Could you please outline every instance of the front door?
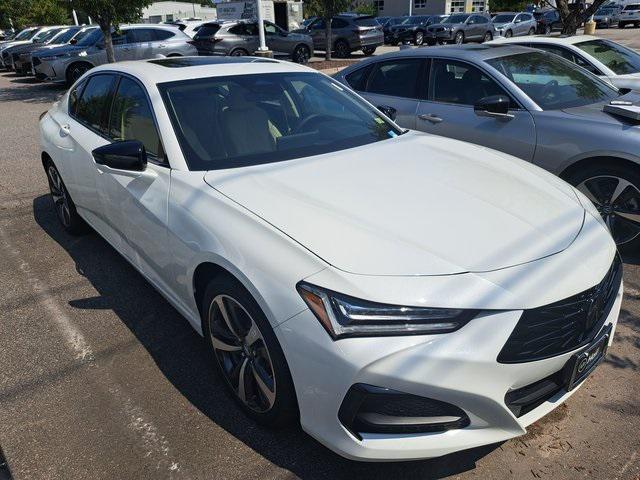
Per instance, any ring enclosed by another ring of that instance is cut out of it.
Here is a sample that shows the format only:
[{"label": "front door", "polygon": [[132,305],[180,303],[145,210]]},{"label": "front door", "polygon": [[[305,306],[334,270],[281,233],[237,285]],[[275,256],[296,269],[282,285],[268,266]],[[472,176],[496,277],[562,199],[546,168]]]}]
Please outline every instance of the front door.
[{"label": "front door", "polygon": [[118,61],[123,61],[136,60],[135,45],[131,43],[131,35],[128,35],[126,31],[121,34],[112,34],[112,39],[113,43],[115,60]]},{"label": "front door", "polygon": [[512,99],[511,118],[499,119],[480,116],[474,112],[474,105],[482,98],[495,95],[510,96],[494,80],[474,66],[457,60],[433,59],[429,77],[427,100],[421,101],[417,110],[416,129],[485,146],[531,161],[535,152],[536,140],[536,131],[532,116],[529,112],[520,108]]},{"label": "front door", "polygon": [[309,34],[312,38],[314,46],[314,49],[325,50],[326,46],[326,42],[325,19],[318,19],[311,24],[309,28]]},{"label": "front door", "polygon": [[102,207],[118,239],[119,250],[146,275],[159,285],[166,286],[170,258],[166,251],[166,238],[167,204],[169,192],[171,171],[165,160],[162,146],[147,95],[143,86],[132,78],[122,76],[114,98],[109,121],[109,137],[114,141],[137,140],[143,144],[147,153],[148,161],[147,168],[143,172],[113,169],[99,164],[97,186],[101,194]]},{"label": "front door", "polygon": [[286,32],[276,25],[270,22],[265,21],[264,23],[265,39],[268,47],[276,55],[285,55],[289,53],[289,41],[288,43]]}]

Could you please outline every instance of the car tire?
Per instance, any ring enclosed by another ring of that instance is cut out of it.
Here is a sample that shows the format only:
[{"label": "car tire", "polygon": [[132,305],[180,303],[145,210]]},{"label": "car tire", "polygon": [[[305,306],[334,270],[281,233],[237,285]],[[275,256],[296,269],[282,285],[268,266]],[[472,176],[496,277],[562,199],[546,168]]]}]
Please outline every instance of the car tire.
[{"label": "car tire", "polygon": [[454,37],[454,43],[457,44],[463,44],[465,39],[464,33],[461,31],[457,31]]},{"label": "car tire", "polygon": [[210,355],[231,396],[247,415],[259,423],[272,427],[284,427],[296,423],[300,417],[292,378],[282,349],[265,315],[251,294],[234,278],[229,275],[219,275],[212,279],[205,289],[201,306],[203,331]]},{"label": "car tire", "polygon": [[339,58],[348,58],[351,52],[348,43],[344,40],[337,40],[334,45],[334,52],[336,57]]},{"label": "car tire", "polygon": [[[640,222],[628,219],[632,216],[640,218],[640,172],[619,164],[609,164],[599,165],[595,164],[582,169],[564,178],[572,185],[589,197],[594,203],[609,226],[613,237],[619,249],[624,251],[637,253],[640,249]],[[620,186],[620,182],[628,183],[622,190],[616,191]],[[616,194],[617,198],[611,198],[611,194]]]},{"label": "car tire", "polygon": [[70,86],[74,84],[81,76],[89,70],[93,68],[93,65],[87,62],[75,62],[67,67],[65,78],[66,76],[67,85]]},{"label": "car tire", "polygon": [[511,30],[507,30],[505,33],[505,38],[511,38],[513,36],[513,32]]},{"label": "car tire", "polygon": [[376,50],[376,47],[368,46],[370,47],[363,47],[362,50],[365,56],[370,56],[374,54]]},{"label": "car tire", "polygon": [[417,31],[414,36],[414,45],[419,46],[423,45],[424,43],[424,33],[421,31]]},{"label": "car tire", "polygon": [[81,235],[89,229],[87,225],[77,212],[75,205],[63,181],[57,168],[51,159],[47,159],[44,165],[54,209],[54,210],[59,221],[65,230],[72,235]]},{"label": "car tire", "polygon": [[549,27],[548,25],[544,27],[544,35],[550,35],[552,33],[552,29],[550,25]]},{"label": "car tire", "polygon": [[618,24],[618,28],[620,29],[624,29],[626,27],[626,23],[622,22],[619,22]]},{"label": "car tire", "polygon": [[533,27],[529,30],[528,35],[531,36],[535,35],[536,31]]},{"label": "car tire", "polygon": [[248,56],[249,54],[249,52],[241,48],[237,48],[230,52],[229,56]]},{"label": "car tire", "polygon": [[483,38],[482,43],[491,41],[493,38],[493,36],[491,32],[486,32]]},{"label": "car tire", "polygon": [[292,59],[295,63],[302,64],[307,64],[309,61],[311,55],[309,47],[301,44],[296,46],[294,50],[292,55]]}]

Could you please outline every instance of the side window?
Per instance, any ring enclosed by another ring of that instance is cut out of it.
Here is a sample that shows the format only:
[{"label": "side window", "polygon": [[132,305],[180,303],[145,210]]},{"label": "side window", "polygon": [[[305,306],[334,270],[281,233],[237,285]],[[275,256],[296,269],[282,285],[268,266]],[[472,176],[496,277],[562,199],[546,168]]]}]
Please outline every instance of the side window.
[{"label": "side window", "polygon": [[348,22],[343,19],[337,18],[333,18],[331,24],[332,29],[337,29],[346,28],[349,24]]},{"label": "side window", "polygon": [[324,30],[325,28],[325,20],[323,19],[319,19],[321,20],[317,20],[313,23],[312,24],[310,28],[314,30]]},{"label": "side window", "polygon": [[112,97],[115,84],[115,76],[102,74],[90,77],[76,105],[75,116],[77,120],[89,127],[103,134],[107,134],[106,121],[106,112],[108,112]]},{"label": "side window", "polygon": [[144,43],[151,42],[155,39],[154,36],[154,29],[140,28],[142,29],[131,29],[126,32],[127,43]]},{"label": "side window", "polygon": [[248,23],[246,24],[245,25],[245,35],[256,36],[258,35],[258,32],[257,23]]},{"label": "side window", "polygon": [[69,96],[68,104],[69,114],[75,115],[77,106],[77,102],[78,98],[82,92],[83,88],[87,81],[83,81],[79,83],[70,91]]},{"label": "side window", "polygon": [[266,22],[264,22],[264,29],[266,34],[270,34],[273,35],[278,33],[278,31],[277,27],[273,24]]},{"label": "side window", "polygon": [[162,157],[159,136],[157,132],[151,109],[146,95],[141,86],[129,78],[122,77],[112,105],[109,126],[109,137],[116,141],[131,140],[137,140],[143,143],[147,152],[155,157]]},{"label": "side window", "polygon": [[435,102],[459,104],[472,106],[485,97],[495,95],[509,95],[492,79],[475,67],[466,63],[450,60],[434,59],[430,79],[430,99]]},{"label": "side window", "polygon": [[356,70],[345,76],[346,81],[351,87],[353,89],[357,91],[364,91],[366,87],[366,83],[369,73],[373,66],[372,64]]},{"label": "side window", "polygon": [[375,64],[367,82],[366,92],[408,98],[417,98],[417,82],[423,60],[418,58],[400,59],[381,62]]},{"label": "side window", "polygon": [[485,17],[481,16],[477,16],[476,19],[476,23],[479,24],[484,24],[488,23],[488,19]]},{"label": "side window", "polygon": [[122,44],[130,43],[130,41],[127,37],[127,32],[123,32],[121,33],[112,33],[112,42],[114,46],[119,45],[124,45]]},{"label": "side window", "polygon": [[245,33],[245,31],[244,24],[238,24],[234,26],[229,28],[229,32],[235,35],[244,35]]},{"label": "side window", "polygon": [[166,40],[174,36],[174,34],[169,31],[165,30],[155,29],[151,31],[153,31],[153,40],[158,41]]}]

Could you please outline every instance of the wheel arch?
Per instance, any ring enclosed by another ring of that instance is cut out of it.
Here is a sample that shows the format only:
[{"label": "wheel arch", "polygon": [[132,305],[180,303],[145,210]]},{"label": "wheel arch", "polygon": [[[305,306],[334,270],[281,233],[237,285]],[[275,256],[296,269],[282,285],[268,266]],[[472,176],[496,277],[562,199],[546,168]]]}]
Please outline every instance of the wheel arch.
[{"label": "wheel arch", "polygon": [[583,158],[573,162],[565,168],[559,173],[559,177],[566,181],[569,178],[575,173],[583,169],[597,165],[616,165],[635,170],[640,175],[640,165],[636,159],[626,158],[624,156],[610,155],[595,155]]}]

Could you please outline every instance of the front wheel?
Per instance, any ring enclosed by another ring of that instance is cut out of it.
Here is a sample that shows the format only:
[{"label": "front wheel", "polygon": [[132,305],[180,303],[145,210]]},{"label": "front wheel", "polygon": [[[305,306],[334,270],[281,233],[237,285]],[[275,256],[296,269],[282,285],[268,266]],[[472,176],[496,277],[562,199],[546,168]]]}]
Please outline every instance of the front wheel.
[{"label": "front wheel", "polygon": [[67,83],[69,87],[73,84],[88,71],[94,66],[85,62],[76,62],[69,66],[67,70],[66,77]]},{"label": "front wheel", "polygon": [[455,35],[454,40],[455,44],[463,44],[464,42],[464,34],[462,31],[458,31]]},{"label": "front wheel", "polygon": [[203,328],[207,345],[212,358],[230,393],[246,414],[260,423],[275,427],[283,427],[294,423],[298,417],[298,410],[294,387],[290,372],[280,345],[265,315],[250,293],[236,280],[229,276],[222,275],[213,279],[205,290],[201,309],[203,317]]},{"label": "front wheel", "polygon": [[338,40],[335,44],[334,49],[336,57],[341,58],[347,58],[350,54],[350,50],[349,46],[346,41],[342,40]]},{"label": "front wheel", "polygon": [[594,166],[583,169],[567,178],[566,180],[587,196],[595,205],[608,227],[614,240],[620,249],[637,252],[640,247],[640,174],[628,168],[617,165],[610,166]]},{"label": "front wheel", "polygon": [[376,47],[369,46],[367,47],[363,47],[362,50],[364,54],[364,55],[369,56],[373,55],[375,53],[376,49]]},{"label": "front wheel", "polygon": [[486,32],[483,39],[483,43],[491,41],[493,38],[493,36],[491,32]]},{"label": "front wheel", "polygon": [[552,29],[551,26],[545,26],[544,30],[544,34],[546,35],[550,35],[552,33]]},{"label": "front wheel", "polygon": [[309,62],[310,56],[310,48],[305,45],[298,45],[295,49],[293,53],[292,58],[294,62],[300,64],[305,64]]},{"label": "front wheel", "polygon": [[505,38],[510,38],[514,35],[513,34],[511,30],[507,30],[505,33]]},{"label": "front wheel", "polygon": [[415,33],[414,40],[414,45],[419,46],[423,45],[424,41],[424,33],[420,31],[419,31]]},{"label": "front wheel", "polygon": [[530,36],[535,35],[535,28],[532,27],[529,31],[528,34]]}]

